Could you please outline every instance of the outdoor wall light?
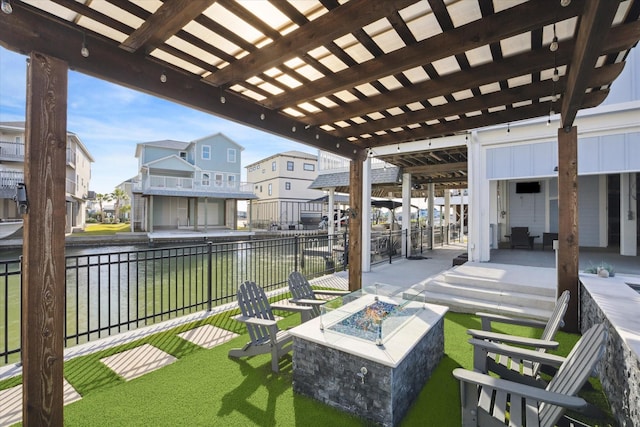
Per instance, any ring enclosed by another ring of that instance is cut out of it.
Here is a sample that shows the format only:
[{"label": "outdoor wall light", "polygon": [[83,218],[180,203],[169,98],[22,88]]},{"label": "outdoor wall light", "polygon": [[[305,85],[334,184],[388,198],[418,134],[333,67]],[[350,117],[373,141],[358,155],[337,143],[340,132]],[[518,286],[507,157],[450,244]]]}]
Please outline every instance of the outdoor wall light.
[{"label": "outdoor wall light", "polygon": [[11,14],[12,12],[12,7],[10,3],[10,0],[2,0],[1,3],[1,10],[6,14]]},{"label": "outdoor wall light", "polygon": [[554,168],[554,172],[558,172],[559,169],[558,166],[555,166]]},{"label": "outdoor wall light", "polygon": [[25,214],[28,212],[28,208],[29,202],[28,204],[26,185],[23,183],[18,183],[16,187],[16,192],[14,197],[14,201],[15,201],[17,205],[17,209],[19,214]]}]

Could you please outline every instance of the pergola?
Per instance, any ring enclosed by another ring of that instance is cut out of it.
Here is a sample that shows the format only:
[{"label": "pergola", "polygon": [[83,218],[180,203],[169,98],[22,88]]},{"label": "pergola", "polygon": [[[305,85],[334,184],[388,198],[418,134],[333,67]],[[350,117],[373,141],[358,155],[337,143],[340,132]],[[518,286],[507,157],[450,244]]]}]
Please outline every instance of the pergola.
[{"label": "pergola", "polygon": [[[573,124],[578,110],[599,105],[606,98],[610,85],[620,73],[629,50],[640,40],[640,0],[538,0],[534,1],[478,0],[304,0],[233,0],[4,0],[0,17],[0,43],[8,49],[28,55],[25,176],[29,206],[24,225],[23,341],[24,424],[62,424],[62,385],[63,351],[66,101],[68,68],[350,158],[351,226],[349,230],[350,289],[361,288],[362,160],[386,146],[398,146],[399,152],[378,157],[411,173],[417,183],[436,183],[439,188],[458,188],[466,183],[466,147],[446,150],[430,149],[430,139],[467,133],[470,129],[561,113],[558,141],[559,228],[558,287],[578,293],[577,132]],[[574,305],[567,314],[568,329],[577,330],[577,298],[572,298]],[[400,147],[422,141],[423,149],[404,156]]]}]

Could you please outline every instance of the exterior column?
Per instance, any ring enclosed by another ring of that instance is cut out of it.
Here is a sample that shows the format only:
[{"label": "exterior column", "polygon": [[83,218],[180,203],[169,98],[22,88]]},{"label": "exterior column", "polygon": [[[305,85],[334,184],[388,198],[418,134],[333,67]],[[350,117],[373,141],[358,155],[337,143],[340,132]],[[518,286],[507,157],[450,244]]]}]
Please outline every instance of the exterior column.
[{"label": "exterior column", "polygon": [[444,192],[444,221],[441,214],[441,221],[442,221],[446,231],[446,238],[445,242],[449,245],[450,241],[449,237],[450,235],[449,229],[450,221],[451,199],[451,195],[450,191],[445,189]]},{"label": "exterior column", "polygon": [[154,196],[150,194],[149,199],[149,210],[147,214],[148,218],[148,229],[151,234],[154,230],[153,226],[154,226],[153,216],[154,208]]},{"label": "exterior column", "polygon": [[349,291],[355,291],[361,289],[362,285],[362,220],[364,211],[362,206],[363,194],[363,185],[362,181],[363,175],[363,159],[351,159],[350,166],[350,179],[349,183],[350,191],[349,228],[348,226],[349,238],[349,245],[348,249],[349,257],[349,272],[348,276],[349,280]]},{"label": "exterior column", "polygon": [[631,192],[635,189],[636,173],[622,173],[620,176],[620,254],[627,256],[637,256],[637,226],[638,222],[637,217],[637,204],[634,198],[635,194]]},{"label": "exterior column", "polygon": [[411,239],[411,173],[403,173],[402,178],[402,204],[403,208],[402,227],[403,232],[402,239],[402,255],[406,257],[410,256],[412,244]]},{"label": "exterior column", "polygon": [[477,133],[473,132],[469,141],[468,160],[469,201],[467,206],[468,212],[468,241],[469,261],[486,262],[490,260],[490,236],[489,213],[490,206],[489,187],[489,182],[485,177],[485,169],[486,161],[485,154],[478,140]]},{"label": "exterior column", "polygon": [[362,272],[369,272],[371,269],[371,158],[367,156],[363,163],[362,182],[362,235]]},{"label": "exterior column", "polygon": [[434,238],[435,232],[435,226],[434,222],[435,214],[434,216],[435,194],[435,183],[428,183],[428,223],[431,228],[430,239],[430,248],[433,249],[435,240]]},{"label": "exterior column", "polygon": [[558,200],[559,218],[558,261],[557,265],[558,285],[558,296],[565,290],[569,290],[571,294],[568,308],[564,318],[565,322],[564,330],[575,333],[579,332],[579,315],[578,304],[579,298],[578,287],[579,244],[578,223],[578,183],[577,174],[578,166],[577,143],[577,129],[575,125],[566,131],[561,127],[558,131]]},{"label": "exterior column", "polygon": [[328,229],[328,235],[331,236],[335,234],[335,224],[333,220],[333,213],[335,209],[335,188],[330,188],[328,191],[328,225],[327,223]]},{"label": "exterior column", "polygon": [[60,60],[37,53],[32,51],[27,69],[26,125],[24,178],[26,187],[24,212],[22,310],[23,426],[47,425],[63,425],[63,373],[65,270],[65,204],[67,120],[67,64]]}]

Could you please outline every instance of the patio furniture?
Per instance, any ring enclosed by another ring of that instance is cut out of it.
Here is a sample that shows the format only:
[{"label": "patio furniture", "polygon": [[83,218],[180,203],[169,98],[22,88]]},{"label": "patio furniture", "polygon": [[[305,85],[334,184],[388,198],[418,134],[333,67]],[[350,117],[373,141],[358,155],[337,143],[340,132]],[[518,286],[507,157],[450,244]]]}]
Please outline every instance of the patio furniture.
[{"label": "patio furniture", "polygon": [[547,247],[547,245],[552,247],[553,250],[553,242],[554,240],[558,240],[558,233],[551,233],[545,232],[544,234],[543,232],[542,245],[542,250],[544,251],[546,245]]},{"label": "patio furniture", "polygon": [[337,297],[340,296],[348,295],[351,291],[331,290],[314,290],[304,275],[298,271],[293,271],[288,278],[288,285],[292,297],[290,301],[298,305],[308,306],[311,307],[311,317],[317,317],[320,313],[320,307],[327,302],[326,299],[319,299],[315,296],[320,296],[320,295]]},{"label": "patio furniture", "polygon": [[246,324],[251,339],[243,348],[231,349],[228,354],[231,358],[248,357],[268,353],[272,356],[271,365],[273,372],[279,372],[279,359],[291,350],[292,344],[292,337],[287,330],[280,330],[273,314],[272,308],[300,312],[304,319],[304,313],[310,311],[311,307],[270,304],[264,290],[254,282],[248,281],[240,285],[237,295],[238,304],[242,314],[234,319]]},{"label": "patio furniture", "polygon": [[587,406],[587,402],[579,397],[575,396],[589,377],[603,352],[607,334],[604,324],[597,324],[587,331],[574,347],[566,358],[491,342],[473,339],[469,341],[484,346],[487,352],[502,353],[517,357],[528,358],[543,363],[552,363],[560,366],[558,371],[544,390],[520,383],[497,378],[484,374],[459,368],[454,370],[453,374],[460,382],[462,409],[462,426],[503,426],[507,424],[511,426],[536,426],[549,427],[554,426],[563,415],[566,408],[579,410]]},{"label": "patio furniture", "polygon": [[[553,340],[558,330],[563,324],[563,318],[567,309],[571,293],[566,289],[558,299],[551,315],[546,323],[530,319],[508,317],[486,313],[475,313],[481,318],[482,330],[471,329],[467,331],[474,339],[532,347],[542,354],[548,349],[556,348],[559,344]],[[539,362],[523,359],[514,358],[507,355],[498,355],[491,352],[487,353],[479,346],[474,348],[474,370],[483,373],[494,372],[502,378],[520,382],[539,387],[545,387],[546,383],[539,379],[541,365]],[[518,325],[536,328],[544,328],[540,339],[528,338],[492,332],[492,322]]]},{"label": "patio furniture", "polygon": [[511,227],[511,234],[505,237],[510,238],[510,248],[513,249],[517,247],[526,247],[533,250],[534,241],[538,236],[533,236],[529,234],[528,227]]}]

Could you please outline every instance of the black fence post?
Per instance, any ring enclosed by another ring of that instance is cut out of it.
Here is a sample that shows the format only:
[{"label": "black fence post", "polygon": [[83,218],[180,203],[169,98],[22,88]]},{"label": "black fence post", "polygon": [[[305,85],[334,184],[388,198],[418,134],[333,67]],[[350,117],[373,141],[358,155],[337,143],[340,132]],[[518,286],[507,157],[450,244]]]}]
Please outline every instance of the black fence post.
[{"label": "black fence post", "polygon": [[213,243],[210,241],[207,242],[208,254],[208,265],[207,288],[207,311],[212,311],[212,291],[213,273],[212,250]]},{"label": "black fence post", "polygon": [[294,254],[295,252],[294,259],[294,271],[298,271],[298,263],[299,243],[299,235],[295,235],[294,238]]}]

